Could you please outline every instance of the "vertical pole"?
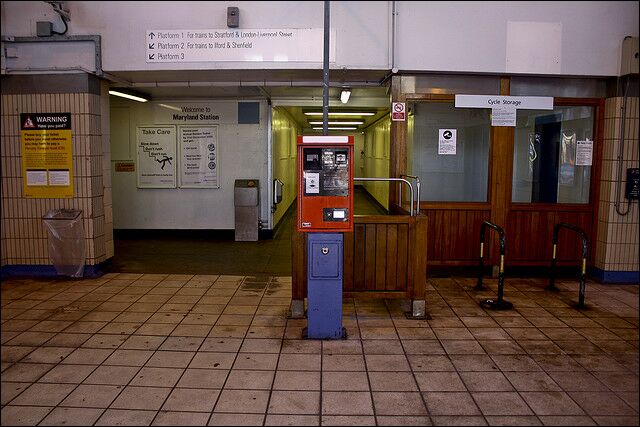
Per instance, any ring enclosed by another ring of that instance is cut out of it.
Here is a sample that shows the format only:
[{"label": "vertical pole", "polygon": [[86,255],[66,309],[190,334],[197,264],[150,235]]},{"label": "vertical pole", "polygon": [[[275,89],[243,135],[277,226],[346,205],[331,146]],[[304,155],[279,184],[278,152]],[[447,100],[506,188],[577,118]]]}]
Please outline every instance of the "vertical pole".
[{"label": "vertical pole", "polygon": [[330,45],[329,41],[330,31],[330,1],[326,0],[324,2],[324,38],[323,61],[323,135],[328,135],[328,115],[329,93],[329,55]]},{"label": "vertical pole", "polygon": [[480,235],[480,248],[479,265],[479,269],[478,280],[474,290],[484,290],[483,284],[484,266],[484,235],[485,227],[484,222],[481,226]]},{"label": "vertical pole", "polygon": [[579,292],[579,298],[578,307],[583,308],[584,306],[585,295],[586,279],[586,268],[587,260],[585,255],[582,260],[582,266],[580,279]]},{"label": "vertical pole", "polygon": [[551,265],[550,278],[549,284],[546,289],[554,291],[559,290],[555,285],[556,266],[557,262],[556,260],[557,252],[557,246],[559,230],[559,226],[557,225],[554,227],[552,240],[553,246]]}]

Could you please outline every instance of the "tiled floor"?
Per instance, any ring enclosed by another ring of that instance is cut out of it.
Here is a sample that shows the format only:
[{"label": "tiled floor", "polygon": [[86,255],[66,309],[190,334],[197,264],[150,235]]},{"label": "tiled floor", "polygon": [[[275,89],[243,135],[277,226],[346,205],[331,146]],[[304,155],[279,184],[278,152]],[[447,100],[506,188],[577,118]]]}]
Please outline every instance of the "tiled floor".
[{"label": "tiled floor", "polygon": [[[320,425],[639,425],[638,362],[638,286],[587,285],[587,310],[578,311],[570,305],[577,299],[577,282],[559,283],[562,293],[546,292],[540,279],[507,279],[505,298],[514,304],[514,310],[495,312],[482,309],[476,303],[494,292],[473,292],[474,278],[430,279],[427,297],[430,320],[405,319],[406,300],[345,300],[343,323],[349,334],[347,341],[301,340],[305,319],[287,319],[291,290],[289,277],[223,276],[114,273],[90,280],[7,280],[2,283],[2,327],[1,425]],[[494,289],[495,281],[485,280]]]}]

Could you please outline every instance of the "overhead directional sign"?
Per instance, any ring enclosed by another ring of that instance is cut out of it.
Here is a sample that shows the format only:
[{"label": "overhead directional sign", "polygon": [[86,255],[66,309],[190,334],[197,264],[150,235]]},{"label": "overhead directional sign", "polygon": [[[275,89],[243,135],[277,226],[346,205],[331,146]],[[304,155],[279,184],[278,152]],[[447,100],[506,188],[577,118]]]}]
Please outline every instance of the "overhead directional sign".
[{"label": "overhead directional sign", "polygon": [[[196,30],[150,30],[146,32],[145,50],[145,61],[151,63],[234,61],[243,62],[247,61],[288,62],[322,62],[323,54],[323,29],[244,29],[240,30],[226,29],[200,29]],[[330,62],[335,61],[335,30],[331,30],[330,39]]]},{"label": "overhead directional sign", "polygon": [[480,95],[455,95],[455,106],[465,108],[488,108],[492,109],[491,122],[491,126],[516,126],[516,109],[523,109],[548,110],[553,110],[553,97],[519,96],[502,96]]}]

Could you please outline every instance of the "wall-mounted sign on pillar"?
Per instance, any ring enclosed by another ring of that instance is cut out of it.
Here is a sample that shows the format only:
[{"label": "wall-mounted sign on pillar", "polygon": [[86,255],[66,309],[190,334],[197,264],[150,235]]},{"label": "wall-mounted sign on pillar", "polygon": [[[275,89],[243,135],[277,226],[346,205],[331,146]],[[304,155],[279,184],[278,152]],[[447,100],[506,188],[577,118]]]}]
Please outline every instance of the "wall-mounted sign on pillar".
[{"label": "wall-mounted sign on pillar", "polygon": [[406,108],[405,103],[401,102],[392,102],[392,107],[391,111],[392,117],[392,121],[405,121],[406,119]]},{"label": "wall-mounted sign on pillar", "polygon": [[20,113],[23,184],[23,192],[25,198],[73,198],[72,144],[71,113]]}]

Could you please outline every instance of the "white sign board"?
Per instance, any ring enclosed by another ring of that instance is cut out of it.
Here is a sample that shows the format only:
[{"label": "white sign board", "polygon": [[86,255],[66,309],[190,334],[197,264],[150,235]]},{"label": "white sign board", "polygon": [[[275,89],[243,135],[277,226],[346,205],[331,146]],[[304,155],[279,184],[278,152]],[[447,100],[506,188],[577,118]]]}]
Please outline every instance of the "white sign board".
[{"label": "white sign board", "polygon": [[592,166],[593,150],[593,141],[587,139],[582,141],[578,140],[576,147],[576,166]]},{"label": "white sign board", "polygon": [[138,126],[136,131],[137,147],[137,184],[138,188],[176,188],[176,126],[157,125],[159,126]]},{"label": "white sign board", "polygon": [[153,120],[157,123],[169,123],[178,125],[183,124],[238,124],[238,101],[200,102],[177,102],[169,101],[159,102],[154,101],[151,103],[153,110]]},{"label": "white sign board", "polygon": [[501,96],[479,95],[455,95],[455,107],[464,108],[492,108],[492,126],[516,126],[516,109],[553,110],[553,97],[517,96]]},{"label": "white sign board", "polygon": [[180,126],[179,131],[180,153],[180,188],[219,188],[218,175],[219,161],[218,156],[219,152],[218,149],[217,126]]},{"label": "white sign board", "polygon": [[[240,62],[252,61],[263,62],[322,62],[324,33],[322,28],[314,29],[218,29],[174,30],[148,30],[146,34],[145,49],[145,58],[147,63],[235,61]],[[332,29],[330,36],[330,62],[335,62],[336,30]]]},{"label": "white sign board", "polygon": [[438,155],[456,155],[457,129],[439,129],[439,135],[438,139],[439,143],[438,146]]},{"label": "white sign board", "polygon": [[405,121],[406,117],[406,112],[405,103],[399,102],[392,102],[392,110],[391,108],[392,116],[392,121]]},{"label": "white sign board", "polygon": [[505,106],[503,107],[498,107],[492,108],[491,121],[491,126],[509,126],[516,127],[516,108],[512,106]]}]

